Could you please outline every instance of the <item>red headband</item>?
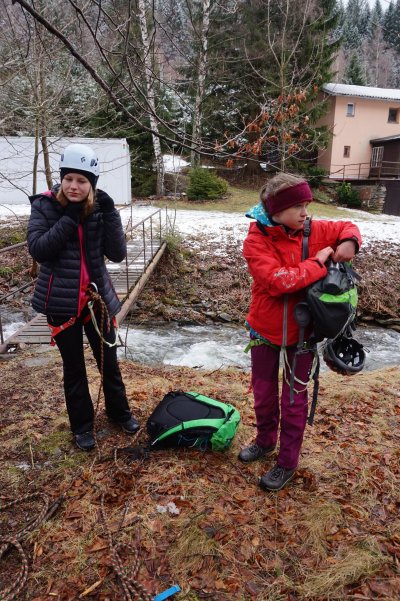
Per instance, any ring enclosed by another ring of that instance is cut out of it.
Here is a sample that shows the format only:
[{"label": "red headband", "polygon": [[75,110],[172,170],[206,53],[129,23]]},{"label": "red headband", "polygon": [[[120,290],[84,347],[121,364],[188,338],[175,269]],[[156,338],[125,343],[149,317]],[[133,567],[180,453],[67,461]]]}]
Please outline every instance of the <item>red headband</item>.
[{"label": "red headband", "polygon": [[277,192],[274,196],[266,195],[265,204],[268,214],[270,217],[279,212],[298,204],[312,200],[312,193],[308,183],[305,181]]}]

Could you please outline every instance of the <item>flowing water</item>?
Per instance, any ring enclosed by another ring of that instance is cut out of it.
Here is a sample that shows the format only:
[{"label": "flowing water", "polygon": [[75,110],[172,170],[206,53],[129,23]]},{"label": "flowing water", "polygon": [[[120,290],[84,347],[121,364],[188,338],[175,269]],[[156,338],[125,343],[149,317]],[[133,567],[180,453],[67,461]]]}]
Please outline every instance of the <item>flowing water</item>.
[{"label": "flowing water", "polygon": [[[122,339],[126,342],[126,349],[120,349],[120,354],[136,362],[153,365],[158,364],[203,368],[209,370],[232,366],[246,369],[250,369],[250,356],[243,351],[249,339],[245,329],[237,326],[225,325],[187,325],[167,324],[152,327],[137,326],[127,331],[122,327],[120,331]],[[373,327],[359,327],[353,336],[367,349],[365,370],[370,371],[381,368],[400,364],[400,333],[393,330]],[[321,371],[327,368],[322,360],[321,365]]]},{"label": "flowing water", "polygon": [[[226,367],[236,367],[242,369],[250,369],[250,355],[244,352],[248,339],[247,331],[239,326],[223,324],[207,325],[180,325],[174,323],[149,326],[135,326],[128,329],[121,327],[120,335],[126,346],[119,348],[119,356],[141,364],[184,366],[213,370]],[[369,352],[367,353],[365,370],[369,371],[395,365],[400,365],[400,333],[393,330],[374,327],[358,327],[354,336]],[[7,338],[33,316],[33,310],[27,308],[19,310],[2,310],[3,337]],[[321,361],[321,370],[327,369],[323,361]]]}]

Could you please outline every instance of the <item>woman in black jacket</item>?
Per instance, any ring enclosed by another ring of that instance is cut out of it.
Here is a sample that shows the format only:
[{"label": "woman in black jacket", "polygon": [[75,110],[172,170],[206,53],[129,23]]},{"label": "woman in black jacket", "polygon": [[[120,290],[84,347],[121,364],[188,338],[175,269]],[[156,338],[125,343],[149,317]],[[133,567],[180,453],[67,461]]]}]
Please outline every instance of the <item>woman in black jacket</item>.
[{"label": "woman in black jacket", "polygon": [[[103,387],[107,416],[113,421],[119,424],[125,432],[133,434],[139,429],[139,423],[131,416],[117,359],[116,347],[115,316],[121,307],[105,265],[104,256],[115,262],[121,262],[126,256],[126,245],[120,217],[110,196],[96,187],[99,174],[99,166],[97,156],[89,146],[71,143],[65,150],[60,159],[60,183],[50,191],[31,197],[31,214],[28,229],[28,240],[29,252],[41,266],[32,302],[34,310],[46,315],[53,339],[59,348],[63,360],[64,386],[67,409],[76,444],[81,449],[87,451],[95,447],[95,440],[93,435],[94,409],[89,390],[84,357],[83,334],[84,329],[99,368],[101,364],[101,345],[103,345]],[[88,288],[97,291],[104,302],[108,315],[100,336],[97,330],[101,326],[99,301],[94,304],[94,320],[89,309]]]}]

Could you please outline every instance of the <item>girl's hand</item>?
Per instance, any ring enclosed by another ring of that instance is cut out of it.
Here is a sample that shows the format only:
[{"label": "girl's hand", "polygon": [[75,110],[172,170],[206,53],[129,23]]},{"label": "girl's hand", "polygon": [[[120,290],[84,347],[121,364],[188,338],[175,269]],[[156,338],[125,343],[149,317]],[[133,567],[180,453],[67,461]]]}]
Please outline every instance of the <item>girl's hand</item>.
[{"label": "girl's hand", "polygon": [[332,248],[332,247],[329,246],[325,248],[318,251],[315,256],[320,262],[324,264],[330,257],[334,252]]},{"label": "girl's hand", "polygon": [[346,241],[341,243],[337,248],[331,259],[335,262],[341,262],[350,261],[354,256],[356,252],[356,242],[351,240]]},{"label": "girl's hand", "polygon": [[64,214],[68,216],[74,220],[77,224],[79,222],[80,216],[83,209],[85,203],[81,201],[68,201],[68,203],[64,210]]}]

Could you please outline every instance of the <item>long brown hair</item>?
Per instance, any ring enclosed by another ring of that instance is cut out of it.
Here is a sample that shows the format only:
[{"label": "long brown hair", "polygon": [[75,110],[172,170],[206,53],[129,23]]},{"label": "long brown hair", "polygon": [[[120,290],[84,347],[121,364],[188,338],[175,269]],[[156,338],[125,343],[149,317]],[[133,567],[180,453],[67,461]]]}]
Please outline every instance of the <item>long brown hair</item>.
[{"label": "long brown hair", "polygon": [[[83,221],[87,216],[93,212],[94,208],[96,192],[91,185],[87,198],[83,201],[84,205],[81,215],[80,220]],[[69,202],[62,190],[62,184],[55,196],[61,205],[61,206],[65,208]]]}]

